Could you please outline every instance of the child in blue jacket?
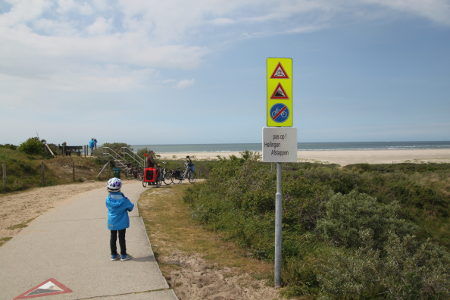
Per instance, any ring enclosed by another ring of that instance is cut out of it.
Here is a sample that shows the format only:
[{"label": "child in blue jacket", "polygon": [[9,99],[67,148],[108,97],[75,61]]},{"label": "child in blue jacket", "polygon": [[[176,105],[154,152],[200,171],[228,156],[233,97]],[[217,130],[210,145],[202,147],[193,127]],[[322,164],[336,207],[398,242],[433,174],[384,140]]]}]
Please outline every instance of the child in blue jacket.
[{"label": "child in blue jacket", "polygon": [[133,210],[134,204],[122,193],[120,191],[122,184],[120,178],[111,178],[107,184],[107,189],[109,193],[106,199],[106,206],[108,210],[108,228],[111,232],[110,244],[111,252],[111,260],[119,260],[116,243],[118,234],[119,238],[119,241],[121,253],[120,258],[121,261],[125,261],[131,259],[131,256],[127,254],[126,247],[126,242],[125,238],[126,230],[129,226],[129,219],[128,212]]}]

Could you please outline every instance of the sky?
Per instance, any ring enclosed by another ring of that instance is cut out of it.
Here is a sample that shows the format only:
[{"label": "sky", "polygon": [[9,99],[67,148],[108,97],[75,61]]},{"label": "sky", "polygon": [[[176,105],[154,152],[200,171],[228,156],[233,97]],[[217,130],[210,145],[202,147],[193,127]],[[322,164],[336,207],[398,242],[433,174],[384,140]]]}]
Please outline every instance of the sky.
[{"label": "sky", "polygon": [[188,0],[97,0],[85,1],[63,0],[0,0],[0,144],[18,144],[35,135],[52,143],[86,144],[92,136],[100,142],[125,142],[132,145],[143,144],[260,143],[262,130],[266,123],[266,57],[289,57],[293,59],[294,126],[298,129],[298,142],[357,141],[450,141],[450,0]]}]

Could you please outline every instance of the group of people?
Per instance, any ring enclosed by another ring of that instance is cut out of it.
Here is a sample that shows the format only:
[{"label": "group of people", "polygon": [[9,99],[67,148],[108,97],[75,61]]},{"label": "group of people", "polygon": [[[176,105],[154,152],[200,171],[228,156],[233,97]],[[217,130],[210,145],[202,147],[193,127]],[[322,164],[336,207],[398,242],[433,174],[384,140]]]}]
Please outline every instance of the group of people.
[{"label": "group of people", "polygon": [[92,157],[93,153],[93,152],[96,148],[97,150],[97,139],[95,138],[91,138],[88,144],[88,146],[90,150],[90,154]]}]

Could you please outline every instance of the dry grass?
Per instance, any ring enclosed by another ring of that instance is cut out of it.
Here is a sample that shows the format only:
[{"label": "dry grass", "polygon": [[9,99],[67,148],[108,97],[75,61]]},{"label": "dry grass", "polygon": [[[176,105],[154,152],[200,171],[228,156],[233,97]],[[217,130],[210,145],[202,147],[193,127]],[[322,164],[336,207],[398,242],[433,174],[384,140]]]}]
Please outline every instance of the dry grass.
[{"label": "dry grass", "polygon": [[1,246],[8,241],[12,239],[12,237],[3,237],[1,238],[0,239],[0,246]]},{"label": "dry grass", "polygon": [[[224,241],[218,233],[206,230],[192,219],[190,215],[190,209],[187,204],[183,202],[182,198],[185,190],[190,185],[171,185],[149,190],[142,195],[139,201],[139,208],[145,223],[147,232],[151,241],[155,255],[170,255],[175,251],[180,251],[194,255],[199,255],[211,264],[215,264],[221,267],[229,267],[236,268],[257,278],[271,278],[273,269],[271,264],[249,257],[247,252],[230,242]],[[163,273],[168,274],[172,269],[177,268],[177,264],[160,264]]]}]

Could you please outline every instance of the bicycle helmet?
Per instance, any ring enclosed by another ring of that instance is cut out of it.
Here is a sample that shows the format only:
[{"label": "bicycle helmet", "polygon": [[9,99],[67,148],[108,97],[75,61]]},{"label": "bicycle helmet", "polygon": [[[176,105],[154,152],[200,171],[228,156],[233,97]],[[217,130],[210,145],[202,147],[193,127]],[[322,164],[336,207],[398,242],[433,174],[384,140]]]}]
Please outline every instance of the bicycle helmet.
[{"label": "bicycle helmet", "polygon": [[122,183],[120,179],[115,177],[110,179],[109,179],[106,186],[108,191],[111,192],[119,192],[121,188]]}]

